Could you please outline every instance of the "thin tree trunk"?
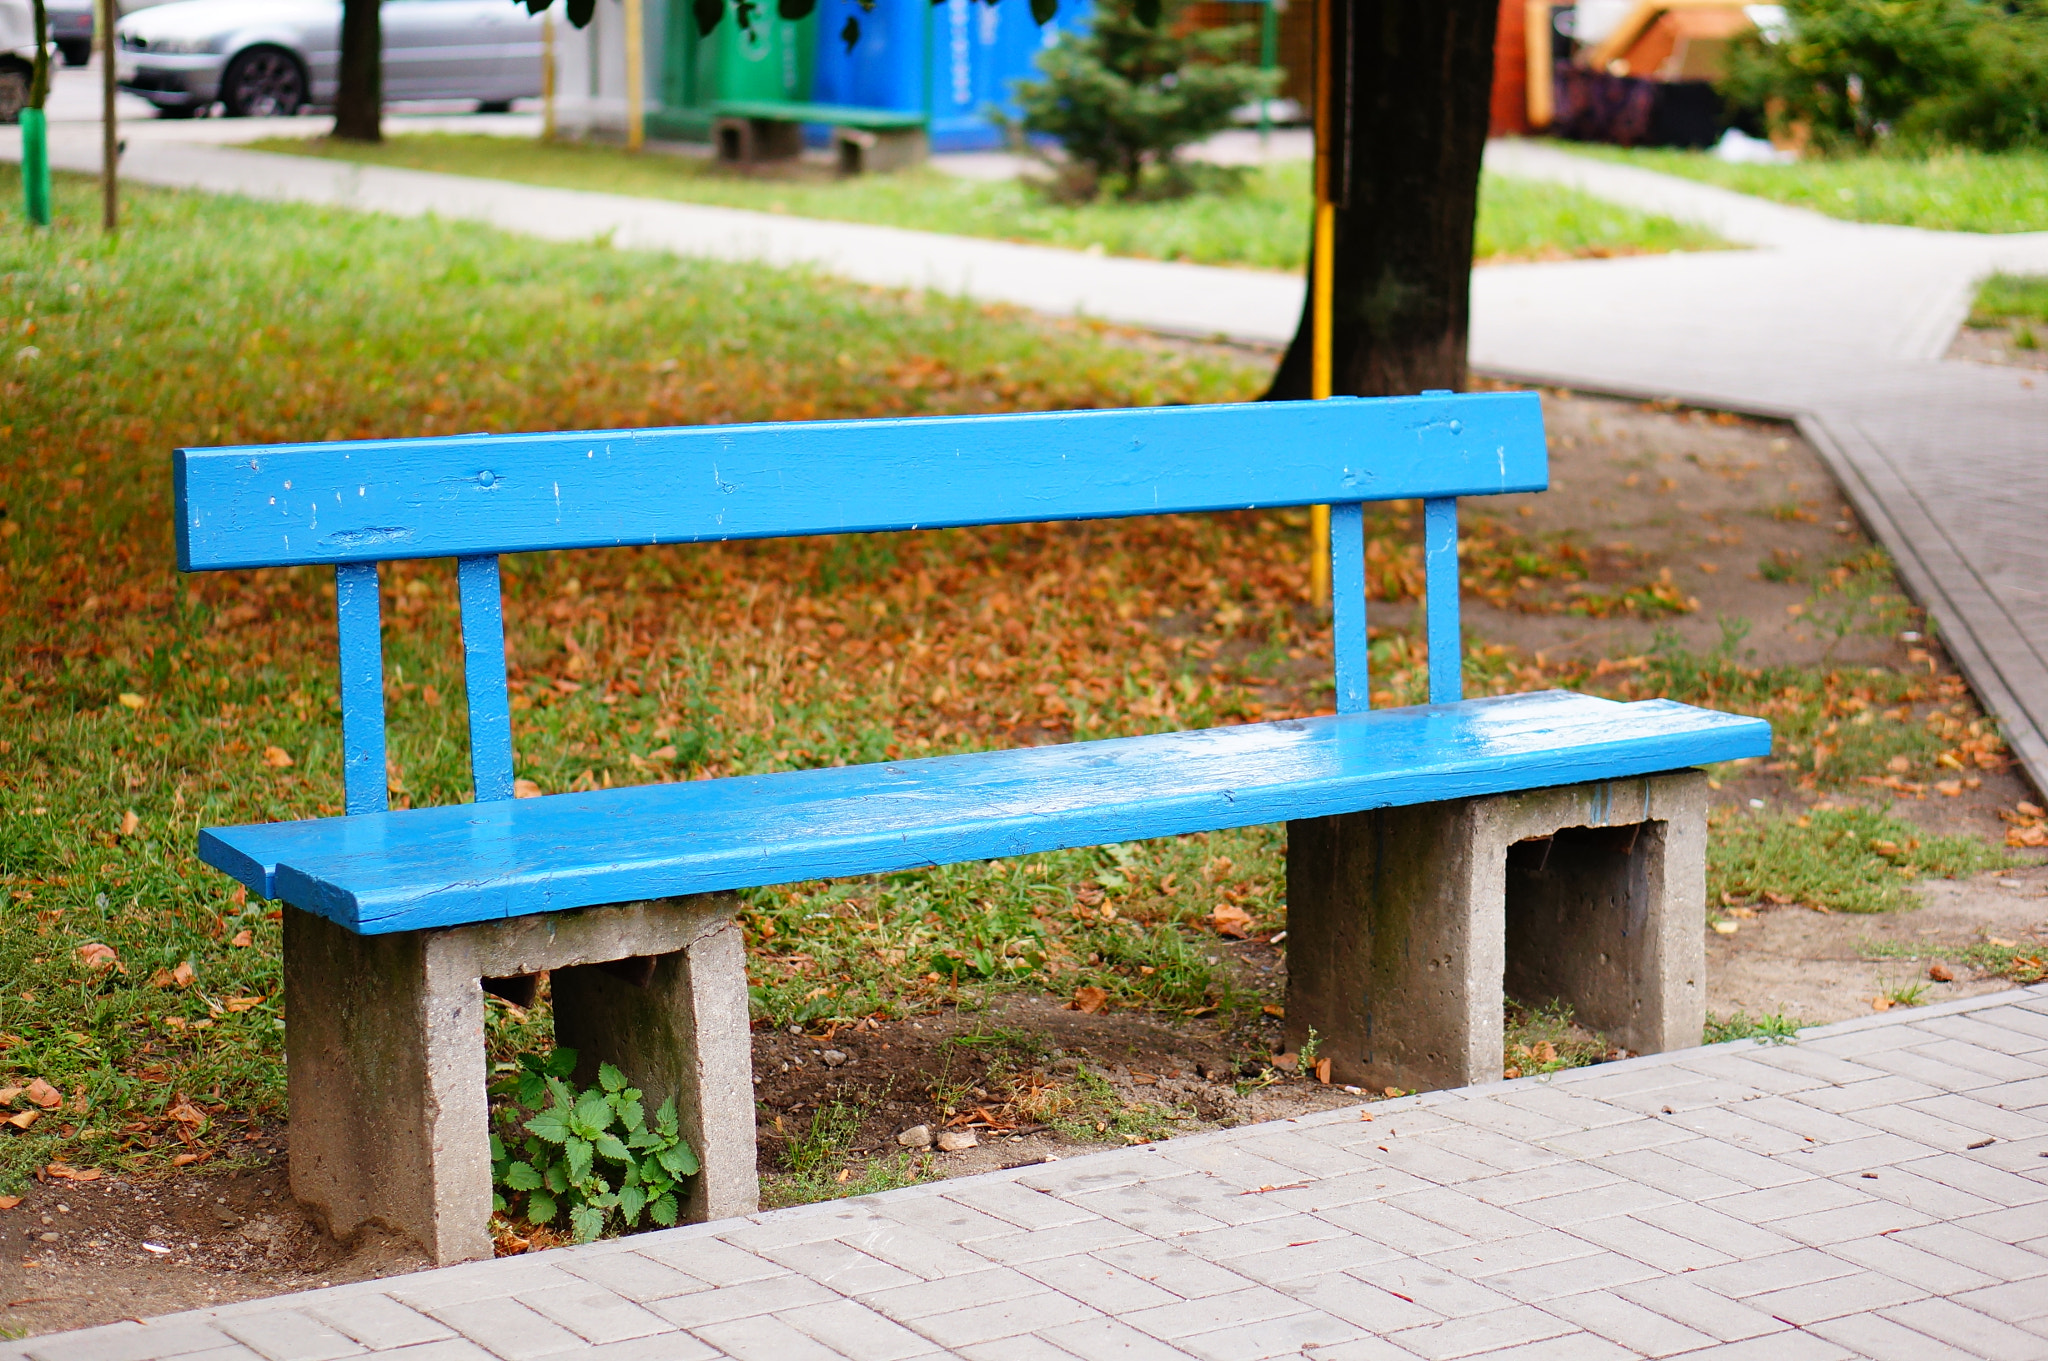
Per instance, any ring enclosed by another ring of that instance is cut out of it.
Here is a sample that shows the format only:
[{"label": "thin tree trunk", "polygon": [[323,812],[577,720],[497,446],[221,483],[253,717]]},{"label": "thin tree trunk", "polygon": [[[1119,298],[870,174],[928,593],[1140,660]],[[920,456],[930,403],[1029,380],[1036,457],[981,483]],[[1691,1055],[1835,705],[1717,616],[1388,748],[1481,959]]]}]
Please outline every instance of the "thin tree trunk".
[{"label": "thin tree trunk", "polygon": [[368,142],[381,142],[381,43],[380,0],[343,0],[339,82],[332,135],[338,139]]},{"label": "thin tree trunk", "polygon": [[[1369,397],[1458,387],[1465,378],[1469,291],[1480,166],[1487,133],[1498,0],[1328,0],[1332,5],[1334,258],[1333,391]],[[1308,307],[1267,394],[1269,400],[1310,396],[1311,321]]]}]

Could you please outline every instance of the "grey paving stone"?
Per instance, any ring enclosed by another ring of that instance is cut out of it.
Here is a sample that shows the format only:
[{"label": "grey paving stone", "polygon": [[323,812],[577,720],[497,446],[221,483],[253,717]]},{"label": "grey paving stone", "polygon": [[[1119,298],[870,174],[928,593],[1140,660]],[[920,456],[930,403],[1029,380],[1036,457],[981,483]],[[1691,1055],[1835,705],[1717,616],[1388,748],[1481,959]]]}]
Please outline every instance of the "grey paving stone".
[{"label": "grey paving stone", "polygon": [[1412,1175],[1383,1166],[1369,1165],[1348,1174],[1323,1177],[1302,1190],[1286,1190],[1269,1193],[1275,1202],[1300,1211],[1315,1212],[1371,1200],[1381,1200],[1413,1190],[1423,1189],[1432,1185]]},{"label": "grey paving stone", "polygon": [[1515,1270],[1482,1278],[1492,1288],[1525,1303],[1541,1303],[1591,1290],[1610,1290],[1617,1286],[1662,1276],[1658,1269],[1612,1252],[1596,1252],[1590,1255]]},{"label": "grey paving stone", "polygon": [[[1876,1235],[1829,1245],[1830,1254],[1855,1264],[1922,1287],[1937,1294],[1952,1294],[1994,1284],[1993,1277],[1943,1256],[1927,1252],[1907,1241],[1902,1234]],[[2030,1288],[2042,1294],[2038,1284]]]},{"label": "grey paving stone", "polygon": [[989,1180],[947,1192],[947,1198],[1026,1230],[1038,1230],[1085,1222],[1092,1218],[1090,1213],[1056,1197],[1015,1182]]},{"label": "grey paving stone", "polygon": [[[2048,1066],[1990,1047],[1953,1039],[1939,1039],[1932,1042],[1914,1046],[1910,1052],[1936,1062],[1979,1073],[1999,1083],[2016,1083],[2048,1077]],[[1953,1091],[1954,1083],[1943,1084]]]},{"label": "grey paving stone", "polygon": [[645,1301],[695,1292],[711,1288],[706,1282],[639,1253],[619,1252],[579,1258],[566,1262],[563,1269],[627,1299]]},{"label": "grey paving stone", "polygon": [[663,1334],[594,1346],[573,1354],[575,1361],[711,1361],[721,1355],[716,1349],[694,1336],[678,1331],[671,1331]]},{"label": "grey paving stone", "polygon": [[514,1299],[500,1297],[444,1306],[433,1311],[435,1317],[504,1361],[522,1361],[585,1349],[587,1340],[553,1322]]},{"label": "grey paving stone", "polygon": [[1431,1361],[1445,1361],[1478,1353],[1570,1334],[1586,1335],[1573,1325],[1531,1306],[1517,1305],[1510,1308],[1460,1317],[1388,1334],[1388,1340]]},{"label": "grey paving stone", "polygon": [[845,1202],[834,1205],[810,1205],[781,1216],[762,1216],[750,1222],[741,1222],[719,1231],[717,1238],[741,1251],[773,1260],[772,1253],[779,1248],[826,1241],[859,1233],[886,1221],[876,1206]]},{"label": "grey paving stone", "polygon": [[[1381,1334],[1440,1321],[1446,1316],[1407,1297],[1343,1271],[1280,1286],[1281,1292],[1314,1309]],[[1511,1302],[1489,1293],[1493,1307],[1502,1307]]]},{"label": "grey paving stone", "polygon": [[990,1267],[976,1274],[892,1288],[865,1297],[861,1302],[892,1319],[906,1323],[970,1305],[978,1305],[1044,1296],[1048,1292],[1043,1284],[1015,1269]]},{"label": "grey paving stone", "polygon": [[1788,1332],[1789,1325],[1694,1282],[1693,1275],[1673,1276],[1624,1286],[1615,1291],[1616,1296],[1725,1343]]},{"label": "grey paving stone", "polygon": [[1574,1225],[1571,1231],[1575,1237],[1651,1266],[1666,1274],[1685,1272],[1734,1260],[1730,1255],[1630,1216],[1616,1216]]},{"label": "grey paving stone", "polygon": [[1609,1185],[1517,1203],[1513,1208],[1515,1212],[1536,1223],[1552,1227],[1574,1229],[1593,1221],[1666,1207],[1682,1203],[1668,1192],[1634,1182],[1615,1182]]},{"label": "grey paving stone", "polygon": [[[1680,1200],[1697,1201],[1753,1189],[1753,1184],[1702,1168],[1689,1161],[1674,1157],[1665,1149],[1647,1148],[1594,1156],[1594,1165],[1602,1171],[1627,1181],[1655,1189]],[[1694,1136],[1684,1131],[1683,1140],[1690,1142]]]},{"label": "grey paving stone", "polygon": [[[864,1254],[905,1271],[921,1280],[934,1280],[985,1270],[992,1245],[1008,1241],[1002,1238],[978,1240],[974,1252],[963,1252],[959,1246],[915,1228],[891,1222],[878,1225],[852,1234],[844,1241]],[[1071,1227],[1043,1231],[1052,1235],[1066,1235],[1076,1232]]]},{"label": "grey paving stone", "polygon": [[366,1349],[354,1339],[315,1317],[289,1308],[263,1314],[220,1320],[214,1326],[270,1361],[330,1361],[334,1358],[364,1354]]},{"label": "grey paving stone", "polygon": [[1812,1145],[1777,1160],[1783,1165],[1815,1177],[1836,1177],[1842,1174],[1895,1167],[1914,1159],[1928,1156],[1935,1150],[1892,1134],[1874,1132],[1865,1138],[1826,1145]]},{"label": "grey paving stone", "polygon": [[1639,1354],[1601,1337],[1584,1333],[1576,1333],[1490,1351],[1485,1355],[1493,1361],[1635,1361]]},{"label": "grey paving stone", "polygon": [[1471,1244],[1479,1240],[1385,1202],[1365,1202],[1322,1211],[1315,1217],[1382,1244],[1418,1256]]},{"label": "grey paving stone", "polygon": [[1687,1361],[1766,1361],[1854,1361],[1854,1353],[1813,1333],[1796,1332],[1785,1335],[1721,1344],[1689,1355]]},{"label": "grey paving stone", "polygon": [[1348,1274],[1446,1319],[1502,1311],[1513,1307],[1517,1302],[1486,1284],[1416,1262],[1394,1262],[1356,1269]]},{"label": "grey paving stone", "polygon": [[1118,1315],[1180,1301],[1179,1296],[1116,1265],[1088,1255],[1058,1257],[1017,1267],[1018,1272],[1043,1285],[1078,1300],[1106,1314]]},{"label": "grey paving stone", "polygon": [[953,1353],[967,1361],[1080,1361],[1076,1354],[1034,1335],[1024,1335],[971,1346]]},{"label": "grey paving stone", "polygon": [[1386,1203],[1388,1207],[1431,1222],[1453,1231],[1474,1242],[1484,1242],[1527,1234],[1540,1229],[1542,1225],[1509,1210],[1489,1205],[1455,1187],[1441,1186],[1390,1198]]},{"label": "grey paving stone", "polygon": [[1318,1349],[1363,1337],[1366,1332],[1358,1326],[1319,1312],[1309,1311],[1280,1318],[1235,1325],[1178,1339],[1179,1348],[1206,1361],[1265,1361],[1266,1357],[1299,1356],[1307,1349]]},{"label": "grey paving stone", "polygon": [[2006,1026],[1973,1014],[1965,1014],[1934,1019],[1921,1026],[1922,1030],[2016,1057],[2048,1053],[2048,1036]]},{"label": "grey paving stone", "polygon": [[1855,1355],[1879,1361],[1979,1361],[1977,1354],[1963,1351],[1876,1314],[1850,1315],[1813,1324],[1808,1331],[1853,1350]]},{"label": "grey paving stone", "polygon": [[1933,1217],[1919,1210],[1883,1200],[1864,1198],[1858,1203],[1835,1209],[1773,1221],[1771,1230],[1795,1241],[1813,1246],[1826,1246],[1878,1235],[1933,1222]]},{"label": "grey paving stone", "polygon": [[1952,1220],[1995,1211],[2005,1206],[1922,1175],[1916,1170],[1922,1159],[1888,1166],[1872,1174],[1841,1179],[1867,1195],[1920,1212],[1930,1218]]},{"label": "grey paving stone", "polygon": [[1931,1298],[1880,1310],[1882,1316],[1934,1338],[1995,1361],[2037,1361],[2048,1356],[2048,1339],[1950,1300]]},{"label": "grey paving stone", "polygon": [[309,1304],[306,1312],[332,1326],[370,1350],[384,1350],[454,1337],[453,1329],[381,1293],[357,1293]]},{"label": "grey paving stone", "polygon": [[[1985,1098],[1996,1094],[1994,1089],[1969,1094],[1941,1093],[1913,1099],[1909,1103],[1915,1110],[1950,1121],[1963,1128],[2007,1142],[2048,1137],[2048,1118],[2007,1109]],[[1965,1143],[1978,1141],[1974,1137]]]},{"label": "grey paving stone", "polygon": [[1140,1331],[1117,1319],[1098,1317],[1043,1328],[1035,1335],[1086,1361],[1096,1361],[1100,1358],[1116,1358],[1120,1361],[1187,1361],[1189,1353]]},{"label": "grey paving stone", "polygon": [[2048,1186],[1986,1163],[1967,1153],[1947,1154],[1918,1160],[1902,1165],[1905,1171],[2008,1208],[2048,1202]]},{"label": "grey paving stone", "polygon": [[1641,1211],[1635,1218],[1696,1242],[1734,1258],[1753,1259],[1789,1250],[1797,1246],[1792,1240],[1767,1228],[1754,1225],[1724,1214],[1704,1204],[1683,1204]]},{"label": "grey paving stone", "polygon": [[693,1330],[697,1337],[734,1361],[846,1361],[845,1354],[811,1337],[773,1315],[755,1315],[705,1324]]},{"label": "grey paving stone", "polygon": [[713,1286],[724,1287],[781,1276],[787,1271],[773,1262],[702,1233],[679,1233],[672,1235],[652,1233],[638,1236],[634,1241],[634,1252]]},{"label": "grey paving stone", "polygon": [[1693,1138],[1692,1132],[1672,1125],[1660,1117],[1652,1118],[1631,1114],[1632,1118],[1624,1123],[1607,1124],[1543,1140],[1543,1146],[1569,1159],[1596,1159],[1648,1149]]},{"label": "grey paving stone", "polygon": [[[452,1307],[483,1300],[507,1298],[530,1290],[577,1284],[579,1279],[536,1254],[421,1273],[388,1285],[382,1292],[418,1311],[435,1315],[442,1307]],[[485,1271],[479,1267],[504,1268]]]},{"label": "grey paving stone", "polygon": [[1898,1105],[1940,1095],[1939,1089],[1897,1075],[1879,1074],[1873,1077],[1844,1084],[1819,1087],[1795,1094],[1791,1099],[1815,1109],[1840,1114],[1866,1110],[1881,1106]]},{"label": "grey paving stone", "polygon": [[233,1339],[208,1324],[196,1322],[166,1321],[144,1326],[128,1322],[32,1339],[23,1348],[34,1361],[151,1361],[160,1357],[173,1357],[235,1345]]},{"label": "grey paving stone", "polygon": [[763,1252],[780,1265],[840,1294],[859,1295],[896,1286],[914,1283],[924,1278],[868,1254],[843,1241],[826,1240],[791,1244]]},{"label": "grey paving stone", "polygon": [[1198,1300],[1186,1300],[1122,1315],[1121,1320],[1149,1335],[1177,1343],[1196,1334],[1303,1313],[1301,1302],[1276,1290],[1256,1284],[1228,1294],[1208,1296]]},{"label": "grey paving stone", "polygon": [[1040,1288],[1036,1294],[992,1303],[980,1303],[920,1317],[907,1325],[944,1348],[956,1348],[1015,1335],[1058,1328],[1065,1324],[1106,1317],[1102,1313],[1070,1297]]},{"label": "grey paving stone", "polygon": [[787,1274],[766,1280],[748,1281],[716,1290],[654,1300],[644,1306],[670,1323],[703,1335],[702,1326],[765,1314],[839,1298],[828,1289],[799,1275]]},{"label": "grey paving stone", "polygon": [[1545,1302],[1544,1310],[1627,1349],[1633,1355],[1658,1359],[1712,1345],[1716,1339],[1605,1290],[1562,1296]]},{"label": "grey paving stone", "polygon": [[592,1344],[616,1342],[673,1331],[675,1326],[647,1309],[594,1283],[524,1293],[519,1301]]},{"label": "grey paving stone", "polygon": [[[472,1341],[460,1336],[421,1343],[376,1355],[400,1361],[500,1361],[495,1355]],[[679,1355],[689,1356],[686,1347]]]},{"label": "grey paving stone", "polygon": [[1750,1295],[1744,1301],[1752,1307],[1798,1326],[1851,1313],[1875,1311],[1883,1307],[1927,1298],[1927,1290],[1866,1270],[1825,1280],[1820,1280]]},{"label": "grey paving stone", "polygon": [[1764,1257],[1751,1258],[1687,1274],[1687,1281],[1735,1299],[1741,1299],[1771,1291],[1817,1283],[1858,1274],[1858,1269],[1829,1254],[1814,1249],[1801,1248]]},{"label": "grey paving stone", "polygon": [[1539,1229],[1515,1237],[1490,1241],[1430,1255],[1422,1259],[1425,1264],[1466,1277],[1483,1280],[1505,1273],[1598,1255],[1601,1250],[1580,1238],[1560,1230]]},{"label": "grey paving stone", "polygon": [[1755,1189],[1763,1189],[1807,1179],[1811,1174],[1803,1170],[1788,1167],[1754,1149],[1708,1138],[1695,1138],[1662,1146],[1655,1151],[1668,1158],[1729,1179]]},{"label": "grey paving stone", "polygon": [[1961,1291],[1945,1290],[1940,1293],[1953,1296],[1957,1303],[2015,1325],[2048,1319],[2048,1289],[2039,1279],[2005,1282]]},{"label": "grey paving stone", "polygon": [[1020,1265],[1060,1257],[1099,1251],[1118,1246],[1156,1241],[1140,1230],[1107,1219],[1092,1217],[1084,1222],[1047,1229],[1014,1232],[1003,1237],[975,1240],[970,1249],[977,1259],[1011,1265]]},{"label": "grey paving stone", "polygon": [[901,1361],[935,1354],[934,1345],[907,1328],[873,1310],[851,1301],[841,1299],[777,1312],[775,1318],[853,1361]]},{"label": "grey paving stone", "polygon": [[2048,1256],[2039,1255],[1995,1237],[1953,1224],[1935,1224],[1916,1229],[1906,1230],[1895,1236],[1897,1240],[2001,1280],[2023,1280],[2048,1275]]},{"label": "grey paving stone", "polygon": [[1465,1184],[1461,1189],[1467,1194],[1487,1204],[1506,1208],[1565,1195],[1627,1185],[1622,1178],[1591,1163],[1583,1161],[1559,1161],[1544,1166],[1508,1173]]},{"label": "grey paving stone", "polygon": [[1324,1275],[1334,1271],[1347,1270],[1404,1259],[1404,1255],[1355,1235],[1315,1241],[1303,1241],[1228,1259],[1227,1264],[1231,1270],[1258,1283],[1278,1287]]},{"label": "grey paving stone", "polygon": [[1147,1241],[1140,1243],[1099,1250],[1091,1254],[1097,1259],[1119,1267],[1184,1299],[1199,1299],[1240,1289],[1249,1283],[1245,1277],[1180,1249],[1177,1245]]}]

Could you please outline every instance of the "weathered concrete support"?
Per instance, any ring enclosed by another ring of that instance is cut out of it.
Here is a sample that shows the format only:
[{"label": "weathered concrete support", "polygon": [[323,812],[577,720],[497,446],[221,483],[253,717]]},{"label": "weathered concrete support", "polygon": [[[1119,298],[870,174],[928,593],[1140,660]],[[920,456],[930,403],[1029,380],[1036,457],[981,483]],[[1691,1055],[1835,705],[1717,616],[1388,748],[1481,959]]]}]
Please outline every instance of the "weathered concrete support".
[{"label": "weathered concrete support", "polygon": [[[375,1224],[413,1238],[439,1264],[488,1257],[490,1198],[482,978],[511,979],[558,969],[568,981],[568,1006],[557,983],[558,1043],[590,1046],[587,1062],[614,1061],[658,1101],[673,1093],[704,1167],[685,1208],[691,1219],[746,1213],[755,1207],[753,1109],[745,973],[730,894],[541,915],[450,929],[364,937],[287,906],[284,938],[292,1194],[338,1238]],[[624,997],[589,985],[592,974],[633,995]],[[618,960],[620,979],[599,972]]]},{"label": "weathered concrete support", "polygon": [[1335,1080],[1378,1088],[1434,1089],[1497,1079],[1503,1070],[1503,992],[1528,1002],[1568,1001],[1583,1022],[1638,1053],[1697,1045],[1704,1023],[1705,782],[1699,772],[1686,772],[1290,822],[1287,1042],[1296,1051],[1314,1028]]}]

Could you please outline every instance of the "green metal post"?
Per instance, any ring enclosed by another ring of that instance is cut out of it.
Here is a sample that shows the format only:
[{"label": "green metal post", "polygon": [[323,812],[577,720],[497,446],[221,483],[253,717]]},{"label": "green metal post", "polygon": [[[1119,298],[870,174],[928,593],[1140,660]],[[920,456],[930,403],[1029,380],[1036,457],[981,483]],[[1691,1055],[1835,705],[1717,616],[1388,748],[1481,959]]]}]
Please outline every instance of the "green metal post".
[{"label": "green metal post", "polygon": [[35,226],[48,227],[51,222],[51,197],[52,191],[45,110],[35,107],[26,107],[19,112],[22,144],[22,172],[25,212]]}]

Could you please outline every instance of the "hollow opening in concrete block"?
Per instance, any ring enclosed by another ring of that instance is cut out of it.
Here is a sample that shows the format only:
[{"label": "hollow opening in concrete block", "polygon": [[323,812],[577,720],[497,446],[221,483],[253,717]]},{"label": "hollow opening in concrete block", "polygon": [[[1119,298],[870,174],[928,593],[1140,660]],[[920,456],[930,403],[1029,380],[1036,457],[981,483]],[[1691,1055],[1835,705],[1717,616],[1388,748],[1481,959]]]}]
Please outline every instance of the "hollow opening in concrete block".
[{"label": "hollow opening in concrete block", "polygon": [[521,1008],[530,1009],[535,1005],[545,973],[537,973],[503,977],[485,977],[480,980],[483,991]]},{"label": "hollow opening in concrete block", "polygon": [[1652,895],[1651,871],[1662,851],[1665,823],[1649,822],[1615,827],[1570,827],[1512,844],[1507,853],[1505,905],[1505,993],[1516,1002],[1535,1008],[1559,1001],[1569,1004],[1580,1024],[1598,1031],[1629,1028],[1639,1007]]}]

